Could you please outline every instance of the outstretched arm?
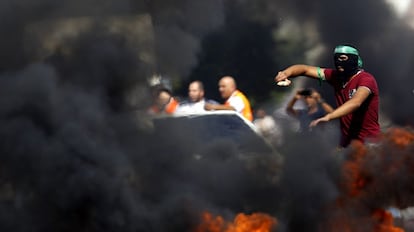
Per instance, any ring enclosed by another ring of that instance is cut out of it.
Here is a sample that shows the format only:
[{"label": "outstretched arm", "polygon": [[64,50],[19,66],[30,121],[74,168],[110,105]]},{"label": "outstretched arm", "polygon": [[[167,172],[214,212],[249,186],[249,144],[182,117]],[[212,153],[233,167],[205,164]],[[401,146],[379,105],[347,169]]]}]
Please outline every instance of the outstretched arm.
[{"label": "outstretched arm", "polygon": [[362,103],[366,100],[371,93],[371,91],[366,87],[362,86],[357,89],[357,90],[353,97],[342,105],[333,111],[333,112],[329,113],[323,117],[322,117],[311,122],[310,126],[312,127],[317,125],[318,123],[323,122],[327,122],[331,120],[339,118],[353,112],[360,107]]},{"label": "outstretched arm", "polygon": [[318,67],[301,64],[297,64],[289,67],[284,70],[280,71],[275,77],[275,81],[277,82],[282,81],[288,78],[291,78],[299,76],[306,76],[308,77],[317,79],[321,77],[324,77],[324,69],[322,69]]}]

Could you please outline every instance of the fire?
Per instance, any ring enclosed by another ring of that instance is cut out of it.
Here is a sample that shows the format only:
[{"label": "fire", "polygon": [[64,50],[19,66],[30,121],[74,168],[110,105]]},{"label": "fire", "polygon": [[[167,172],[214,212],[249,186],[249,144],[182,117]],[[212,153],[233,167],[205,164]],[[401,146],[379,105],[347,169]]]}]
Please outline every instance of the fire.
[{"label": "fire", "polygon": [[375,210],[372,216],[372,217],[374,221],[380,222],[375,229],[376,232],[403,232],[405,231],[401,229],[393,226],[393,219],[392,215],[388,212],[384,210],[380,209],[376,209],[378,210]]},{"label": "fire", "polygon": [[[414,205],[414,189],[412,185],[414,178],[414,130],[394,128],[385,133],[380,142],[374,146],[354,142],[344,155],[343,165],[341,170],[342,174],[339,185],[339,195],[334,201],[325,206],[322,219],[318,222],[318,232],[324,232],[332,231],[339,232],[403,232],[404,230],[394,225],[394,218],[386,208],[392,206],[403,208]],[[206,211],[202,216],[202,222],[193,232],[269,232],[277,229],[278,220],[264,213],[255,213],[250,215],[238,214],[233,222],[224,220],[222,216],[214,216]]]},{"label": "fire", "polygon": [[365,158],[367,154],[367,150],[362,143],[354,143],[352,144],[354,151],[353,153],[349,154],[349,158],[344,162],[343,167],[343,171],[344,185],[344,189],[349,195],[354,197],[358,195],[367,183],[369,178],[365,175],[362,169]]},{"label": "fire", "polygon": [[395,204],[401,207],[413,206],[414,202],[410,199],[412,188],[410,188],[412,180],[408,178],[413,176],[414,172],[412,168],[413,158],[414,132],[407,129],[397,128],[393,128],[385,133],[380,143],[376,146],[366,146],[361,143],[353,143],[348,151],[344,162],[342,172],[341,193],[332,206],[327,207],[327,213],[331,217],[322,225],[323,231],[341,231],[348,232],[352,231],[397,232],[403,232],[404,230],[393,225],[394,221],[392,215],[382,207],[391,206]]},{"label": "fire", "polygon": [[324,224],[320,231],[323,232],[333,231],[338,232],[404,232],[404,230],[400,228],[394,226],[394,219],[390,213],[382,209],[377,209],[364,213],[353,211],[348,209],[349,205],[344,206],[344,208],[331,212],[328,212],[333,214],[329,219],[329,221]]},{"label": "fire", "polygon": [[386,135],[386,140],[388,140],[397,146],[401,148],[403,148],[407,146],[414,141],[414,133],[404,129],[400,128],[393,128],[389,130],[389,131]]},{"label": "fire", "polygon": [[277,220],[269,215],[262,213],[254,213],[250,215],[239,213],[235,218],[233,222],[227,222],[220,216],[214,216],[208,212],[204,212],[202,216],[202,222],[194,232],[270,232],[277,224]]}]

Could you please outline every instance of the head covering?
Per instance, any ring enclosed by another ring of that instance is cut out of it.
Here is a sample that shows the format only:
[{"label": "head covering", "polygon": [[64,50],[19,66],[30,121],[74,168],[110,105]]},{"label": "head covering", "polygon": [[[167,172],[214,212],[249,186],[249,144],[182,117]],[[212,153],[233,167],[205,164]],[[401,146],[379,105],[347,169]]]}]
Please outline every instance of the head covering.
[{"label": "head covering", "polygon": [[[347,45],[340,45],[335,47],[334,54],[334,60],[335,66],[342,76],[346,77],[344,78],[350,77],[359,71],[362,66],[362,60],[357,49],[351,46]],[[342,60],[339,58],[342,54],[343,55],[349,56],[347,60]],[[339,67],[340,67],[344,70],[339,71]]]},{"label": "head covering", "polygon": [[357,56],[358,58],[358,67],[361,68],[362,68],[363,64],[363,62],[361,58],[357,49],[351,46],[347,45],[337,45],[339,46],[335,47],[334,53],[337,54],[352,54]]}]

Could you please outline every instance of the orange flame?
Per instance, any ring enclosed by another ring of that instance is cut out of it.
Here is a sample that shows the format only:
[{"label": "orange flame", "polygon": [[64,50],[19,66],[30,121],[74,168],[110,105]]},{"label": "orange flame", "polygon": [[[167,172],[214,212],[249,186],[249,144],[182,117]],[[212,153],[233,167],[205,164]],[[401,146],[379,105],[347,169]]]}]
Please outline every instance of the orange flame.
[{"label": "orange flame", "polygon": [[[350,152],[346,155],[346,159],[343,164],[340,194],[337,199],[325,208],[327,212],[325,220],[319,224],[319,231],[323,232],[327,231],[346,232],[403,232],[404,230],[393,225],[394,222],[391,213],[379,207],[384,206],[371,201],[366,205],[367,199],[376,199],[378,193],[382,191],[386,191],[390,181],[398,180],[399,172],[413,166],[414,162],[412,151],[412,147],[414,143],[414,131],[401,128],[392,128],[382,137],[378,147],[370,147],[360,143],[352,143]],[[206,211],[202,216],[202,222],[193,232],[270,232],[272,228],[277,226],[277,220],[269,215],[261,213],[256,213],[251,215],[239,214],[236,216],[233,222],[227,222],[220,216],[214,216]],[[382,171],[382,176],[387,175],[387,181],[383,181],[378,174],[378,170]],[[408,206],[411,201],[406,202],[402,201],[401,206]],[[391,192],[389,196],[394,197],[398,200],[399,195],[395,196],[391,196]],[[394,191],[402,191],[399,189],[394,189]]]},{"label": "orange flame", "polygon": [[[391,213],[383,209],[374,209],[372,204],[367,206],[364,202],[368,199],[372,199],[378,193],[377,189],[384,190],[388,187],[383,184],[389,184],[390,179],[382,181],[378,175],[378,170],[381,170],[382,174],[387,174],[387,176],[398,178],[399,171],[405,170],[405,166],[411,164],[412,150],[410,147],[414,142],[414,131],[401,128],[393,128],[384,134],[380,144],[376,147],[365,146],[363,143],[352,143],[350,153],[346,154],[346,159],[343,165],[343,173],[341,187],[342,193],[331,207],[327,208],[331,216],[327,222],[323,225],[324,231],[342,231],[346,232],[355,231],[366,231],[366,228],[371,228],[367,231],[384,232],[403,232],[404,230],[393,225],[394,221]],[[399,195],[393,196],[398,200]],[[365,224],[369,227],[360,227]],[[400,151],[394,153],[389,151]]]},{"label": "orange flame", "polygon": [[351,145],[354,152],[349,155],[349,159],[344,162],[343,171],[343,175],[345,181],[343,186],[346,194],[352,197],[355,197],[361,193],[361,191],[367,183],[369,178],[366,176],[361,168],[368,152],[365,146],[361,143],[352,143]]},{"label": "orange flame", "polygon": [[215,217],[211,214],[205,211],[202,215],[202,223],[197,227],[196,232],[270,232],[272,228],[277,225],[277,221],[275,218],[263,213],[255,213],[248,215],[241,213],[237,215],[233,222],[227,222],[220,216]]},{"label": "orange flame", "polygon": [[403,232],[405,231],[401,228],[394,226],[394,219],[391,214],[391,213],[383,209],[377,209],[366,212],[366,214],[360,212],[356,215],[351,211],[347,211],[353,207],[348,201],[346,205],[339,205],[343,208],[337,208],[329,212],[330,216],[328,221],[324,222],[321,226],[319,231],[324,232],[328,231],[343,232]]},{"label": "orange flame", "polygon": [[414,141],[414,133],[408,130],[401,128],[393,128],[388,131],[389,132],[385,135],[385,139],[388,140],[397,146],[401,148],[403,148],[405,147]]},{"label": "orange flame", "polygon": [[375,229],[376,232],[403,232],[405,231],[400,228],[396,227],[393,226],[393,219],[392,215],[388,212],[384,210],[380,209],[376,209],[378,210],[375,210],[372,216],[373,220],[379,222],[379,223]]}]

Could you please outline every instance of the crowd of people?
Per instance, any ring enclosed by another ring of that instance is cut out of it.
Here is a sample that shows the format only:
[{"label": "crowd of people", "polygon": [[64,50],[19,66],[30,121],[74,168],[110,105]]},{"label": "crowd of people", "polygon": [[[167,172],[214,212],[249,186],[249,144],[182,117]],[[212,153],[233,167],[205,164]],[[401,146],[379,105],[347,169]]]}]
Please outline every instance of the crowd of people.
[{"label": "crowd of people", "polygon": [[[214,100],[205,98],[205,92],[203,83],[198,80],[190,82],[188,86],[188,97],[182,100],[178,100],[167,87],[160,86],[154,90],[154,100],[152,106],[148,109],[148,113],[152,115],[181,115],[202,114],[209,111],[224,110],[235,111],[252,124],[263,137],[267,141],[272,145],[279,146],[283,144],[283,129],[272,114],[262,107],[258,107],[253,110],[247,97],[237,88],[237,84],[235,78],[230,76],[223,76],[218,83],[218,91],[220,92],[222,104]],[[313,89],[311,90],[303,89],[305,90],[298,90],[294,97],[288,104],[286,110],[292,117],[297,119],[301,126],[298,132],[310,130],[308,126],[311,121],[324,115],[325,113],[333,111],[332,107],[323,100],[319,92]],[[306,108],[298,108],[294,107],[297,101],[301,101],[305,103]],[[312,91],[307,96],[306,91]]]},{"label": "crowd of people", "polygon": [[253,122],[253,115],[249,100],[237,87],[235,79],[230,76],[223,76],[219,82],[219,91],[224,102],[223,104],[210,99],[205,99],[205,95],[203,83],[201,81],[197,80],[190,83],[188,89],[188,99],[180,102],[176,99],[170,91],[164,87],[156,88],[153,93],[154,97],[153,103],[148,112],[151,114],[194,114],[217,110],[229,110],[238,112],[246,119]]},{"label": "crowd of people", "polygon": [[[311,133],[316,129],[320,130],[325,123],[335,119],[339,119],[341,136],[338,147],[348,147],[352,142],[370,143],[375,142],[380,134],[380,129],[378,116],[379,106],[379,96],[377,84],[374,77],[369,73],[362,69],[362,60],[357,49],[349,45],[340,45],[335,47],[333,57],[335,68],[325,68],[301,64],[295,64],[279,72],[274,78],[275,82],[284,82],[289,81],[287,85],[292,81],[288,80],[300,76],[305,76],[329,83],[333,87],[336,103],[336,108],[326,102],[318,91],[313,88],[298,89],[287,103],[285,110],[287,114],[298,121],[299,125],[298,133]],[[154,91],[154,99],[153,104],[147,111],[151,114],[195,114],[204,113],[208,111],[225,110],[235,111],[254,125],[262,136],[273,144],[279,145],[283,142],[282,129],[273,115],[269,114],[265,109],[259,107],[253,112],[249,99],[242,91],[237,88],[237,82],[233,76],[222,76],[218,83],[218,90],[222,98],[221,103],[210,99],[206,100],[203,83],[198,80],[191,82],[188,87],[188,99],[180,101],[175,98],[169,89],[159,88]],[[298,102],[302,104],[302,108],[297,107]]]}]

